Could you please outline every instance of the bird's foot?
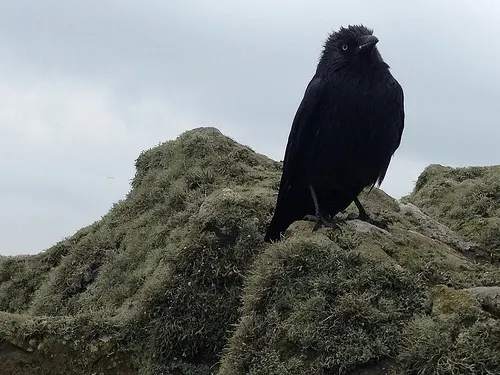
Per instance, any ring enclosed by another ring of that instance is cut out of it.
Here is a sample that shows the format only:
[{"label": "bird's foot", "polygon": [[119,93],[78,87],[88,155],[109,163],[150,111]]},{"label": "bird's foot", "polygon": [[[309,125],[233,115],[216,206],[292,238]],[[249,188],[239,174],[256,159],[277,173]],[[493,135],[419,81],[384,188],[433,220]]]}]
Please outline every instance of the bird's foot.
[{"label": "bird's foot", "polygon": [[352,213],[348,214],[346,220],[359,220],[364,221],[371,224],[384,230],[388,230],[388,226],[386,221],[379,220],[373,217],[365,211],[363,211],[358,214]]},{"label": "bird's foot", "polygon": [[303,220],[307,221],[316,222],[318,221],[317,217],[314,215],[305,215],[303,219]]},{"label": "bird's foot", "polygon": [[332,219],[328,217],[328,218],[321,214],[316,214],[318,215],[306,215],[303,219],[303,220],[315,222],[316,224],[313,229],[313,232],[323,227],[330,228],[338,228],[341,221],[340,219],[334,218]]}]

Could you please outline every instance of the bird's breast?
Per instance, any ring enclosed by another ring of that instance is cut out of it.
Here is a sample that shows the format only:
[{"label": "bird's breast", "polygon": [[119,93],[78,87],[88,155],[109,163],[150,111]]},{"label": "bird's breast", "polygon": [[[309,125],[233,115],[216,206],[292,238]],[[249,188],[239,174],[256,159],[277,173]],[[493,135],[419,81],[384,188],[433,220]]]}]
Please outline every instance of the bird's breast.
[{"label": "bird's breast", "polygon": [[398,135],[398,130],[393,127],[395,113],[390,112],[391,105],[389,97],[382,88],[375,84],[369,84],[365,82],[358,82],[357,88],[340,91],[332,91],[329,97],[318,111],[320,115],[315,118],[317,130],[308,161],[309,175],[314,177],[316,184],[325,185],[334,185],[340,188],[348,188],[361,185],[365,186],[374,182],[393,151],[391,147]]}]

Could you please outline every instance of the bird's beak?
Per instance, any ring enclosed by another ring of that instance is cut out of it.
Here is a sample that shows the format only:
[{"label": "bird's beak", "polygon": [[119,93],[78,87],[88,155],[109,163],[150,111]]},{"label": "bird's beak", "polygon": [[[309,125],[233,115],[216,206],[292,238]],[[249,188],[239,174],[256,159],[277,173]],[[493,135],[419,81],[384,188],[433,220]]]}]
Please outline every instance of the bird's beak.
[{"label": "bird's beak", "polygon": [[369,51],[377,44],[379,40],[375,36],[371,35],[367,35],[369,36],[364,36],[360,41],[359,47],[358,47],[360,51]]}]

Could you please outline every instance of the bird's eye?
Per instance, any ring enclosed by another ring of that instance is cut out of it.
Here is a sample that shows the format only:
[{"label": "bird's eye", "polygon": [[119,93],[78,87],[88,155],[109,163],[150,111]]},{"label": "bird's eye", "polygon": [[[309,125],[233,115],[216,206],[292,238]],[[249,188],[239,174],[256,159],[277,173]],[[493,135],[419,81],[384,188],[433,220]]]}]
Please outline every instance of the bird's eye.
[{"label": "bird's eye", "polygon": [[347,44],[343,44],[341,48],[342,48],[343,51],[346,51],[348,49],[348,45]]}]

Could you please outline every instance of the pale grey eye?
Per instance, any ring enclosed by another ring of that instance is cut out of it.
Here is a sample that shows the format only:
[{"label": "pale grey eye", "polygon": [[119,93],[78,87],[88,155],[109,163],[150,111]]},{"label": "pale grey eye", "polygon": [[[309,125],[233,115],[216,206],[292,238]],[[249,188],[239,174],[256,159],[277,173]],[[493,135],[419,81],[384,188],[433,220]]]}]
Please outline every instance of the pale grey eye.
[{"label": "pale grey eye", "polygon": [[341,48],[342,48],[343,51],[346,51],[348,49],[348,45],[347,44],[343,44]]}]

